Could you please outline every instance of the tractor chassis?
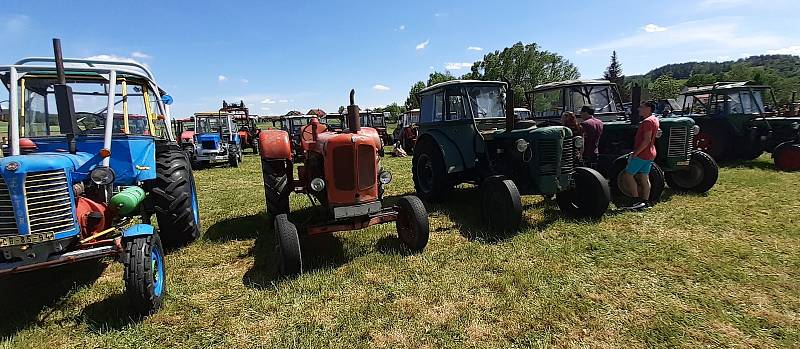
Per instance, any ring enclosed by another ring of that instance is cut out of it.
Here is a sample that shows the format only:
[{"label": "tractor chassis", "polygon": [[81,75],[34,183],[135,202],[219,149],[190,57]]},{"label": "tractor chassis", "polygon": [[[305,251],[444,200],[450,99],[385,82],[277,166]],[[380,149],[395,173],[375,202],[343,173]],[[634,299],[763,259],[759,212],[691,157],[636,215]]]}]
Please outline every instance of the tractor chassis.
[{"label": "tractor chassis", "polygon": [[346,231],[363,229],[374,225],[396,221],[400,210],[399,207],[394,206],[383,208],[377,212],[365,215],[331,220],[321,224],[311,225],[305,227],[305,231],[308,236],[314,236],[342,231]]},{"label": "tractor chassis", "polygon": [[[0,264],[0,276],[50,268],[88,260],[118,256],[123,250],[121,243],[121,236],[113,239],[109,239],[79,244],[65,253],[51,256],[43,261],[32,263],[26,260]],[[63,239],[40,243],[32,245],[8,246],[3,248],[4,252],[10,249],[16,249],[21,253],[44,253],[58,251],[54,246],[61,243],[69,244],[71,239]]]}]

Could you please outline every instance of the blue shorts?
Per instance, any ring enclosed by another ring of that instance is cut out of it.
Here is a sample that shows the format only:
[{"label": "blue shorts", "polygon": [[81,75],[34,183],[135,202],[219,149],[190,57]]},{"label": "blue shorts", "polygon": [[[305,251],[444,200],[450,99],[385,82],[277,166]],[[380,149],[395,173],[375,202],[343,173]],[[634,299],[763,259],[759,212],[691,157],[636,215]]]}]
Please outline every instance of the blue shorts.
[{"label": "blue shorts", "polygon": [[634,175],[639,174],[649,174],[652,167],[653,160],[644,160],[638,157],[632,156],[629,160],[625,170],[628,174]]}]

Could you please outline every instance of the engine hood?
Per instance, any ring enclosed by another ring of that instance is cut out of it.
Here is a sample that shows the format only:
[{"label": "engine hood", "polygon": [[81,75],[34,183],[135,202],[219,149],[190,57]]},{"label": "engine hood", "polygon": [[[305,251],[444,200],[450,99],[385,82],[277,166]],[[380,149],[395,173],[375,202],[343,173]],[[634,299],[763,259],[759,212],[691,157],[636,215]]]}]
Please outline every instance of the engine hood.
[{"label": "engine hood", "polygon": [[[26,155],[11,156],[0,159],[0,170],[5,178],[6,175],[12,176],[14,174],[63,169],[69,172],[74,172],[77,170],[86,168],[99,162],[100,158],[91,153],[79,152],[75,154],[52,152],[43,152]],[[8,170],[7,168],[11,162],[19,164],[17,169],[13,171]]]},{"label": "engine hood", "polygon": [[221,138],[219,134],[201,134],[198,136],[198,140],[202,142],[203,141],[209,141],[220,142]]}]

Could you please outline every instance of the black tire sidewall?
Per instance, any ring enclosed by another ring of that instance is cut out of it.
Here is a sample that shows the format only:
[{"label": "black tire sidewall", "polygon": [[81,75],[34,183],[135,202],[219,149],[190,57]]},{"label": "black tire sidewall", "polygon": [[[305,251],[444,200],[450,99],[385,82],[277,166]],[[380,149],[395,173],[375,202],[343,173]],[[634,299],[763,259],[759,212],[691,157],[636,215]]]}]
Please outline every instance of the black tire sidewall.
[{"label": "black tire sidewall", "polygon": [[[400,198],[398,204],[399,208],[398,219],[396,225],[398,237],[405,247],[414,252],[422,251],[427,245],[429,238],[429,224],[427,212],[421,200],[414,196],[405,196]],[[407,231],[402,224],[407,224],[411,231]],[[413,232],[413,236],[408,235]]]}]

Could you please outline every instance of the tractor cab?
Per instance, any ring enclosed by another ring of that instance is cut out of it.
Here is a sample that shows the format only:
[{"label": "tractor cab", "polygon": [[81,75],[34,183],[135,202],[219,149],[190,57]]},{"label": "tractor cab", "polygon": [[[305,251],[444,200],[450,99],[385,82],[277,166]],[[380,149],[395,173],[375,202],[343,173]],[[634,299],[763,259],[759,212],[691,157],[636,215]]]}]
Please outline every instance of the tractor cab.
[{"label": "tractor cab", "polygon": [[256,124],[256,119],[253,115],[249,114],[249,108],[246,107],[243,101],[236,103],[228,103],[223,100],[223,106],[220,110],[221,113],[227,113],[231,115],[235,124],[234,128],[238,134],[241,141],[241,149],[250,148],[254,154],[258,152],[258,134],[260,131]]},{"label": "tractor cab", "polygon": [[721,82],[713,85],[688,89],[679,98],[682,102],[682,114],[693,119],[700,126],[702,131],[696,138],[695,147],[708,153],[718,160],[740,159],[749,160],[757,158],[765,151],[772,153],[777,168],[789,171],[800,170],[800,144],[800,116],[779,116],[775,109],[776,103],[771,87],[747,82]]},{"label": "tractor cab", "polygon": [[[573,176],[576,172],[576,160],[583,143],[582,137],[572,135],[572,130],[561,126],[539,127],[531,120],[517,120],[513,112],[513,94],[507,92],[507,83],[495,81],[453,80],[431,86],[419,92],[420,104],[419,136],[416,143],[412,165],[416,191],[424,198],[431,200],[442,200],[452,188],[452,184],[465,183],[479,184],[486,195],[484,210],[492,226],[503,226],[502,230],[513,230],[518,226],[521,212],[514,200],[519,200],[519,194],[557,195],[562,198],[560,206],[566,213],[595,217],[602,216],[608,207],[607,186],[603,189],[604,181],[601,176],[590,169],[577,170],[589,179],[576,182]],[[589,199],[575,195],[576,191],[587,190],[600,195],[588,195]],[[517,198],[507,202],[504,198]],[[490,194],[498,191],[505,194]]]},{"label": "tractor cab", "polygon": [[206,166],[210,164],[223,162],[232,167],[238,167],[242,160],[241,137],[235,130],[232,114],[224,112],[205,112],[203,113],[195,113],[194,117],[195,121],[195,148],[193,160],[196,166]]},{"label": "tractor cab", "polygon": [[[183,155],[173,140],[167,104],[173,101],[156,83],[148,68],[138,63],[81,59],[62,59],[60,40],[53,39],[55,58],[28,58],[0,68],[0,77],[9,101],[7,155],[0,160],[0,276],[48,268],[80,261],[112,257],[124,262],[125,292],[136,312],[146,315],[158,309],[165,293],[164,264],[162,242],[174,246],[187,243],[199,235],[199,218],[193,178]],[[158,220],[158,230],[150,223],[154,214]]]},{"label": "tractor cab", "polygon": [[341,132],[347,127],[344,114],[336,113],[330,113],[325,115],[324,122],[328,129],[333,132]]},{"label": "tractor cab", "polygon": [[386,119],[391,114],[388,112],[372,112],[368,110],[359,112],[359,118],[362,126],[372,128],[376,130],[380,136],[380,138],[384,145],[392,144],[392,140],[387,131],[386,123]]},{"label": "tractor cab", "polygon": [[301,151],[302,145],[301,133],[303,127],[309,124],[312,118],[312,115],[289,115],[280,118],[280,129],[288,133],[290,139],[293,145],[292,149],[296,157],[302,158],[303,154]]},{"label": "tractor cab", "polygon": [[398,123],[393,133],[393,139],[395,142],[399,141],[401,146],[407,153],[411,154],[415,145],[418,133],[417,126],[419,119],[420,109],[413,109],[402,114],[398,119]]}]

